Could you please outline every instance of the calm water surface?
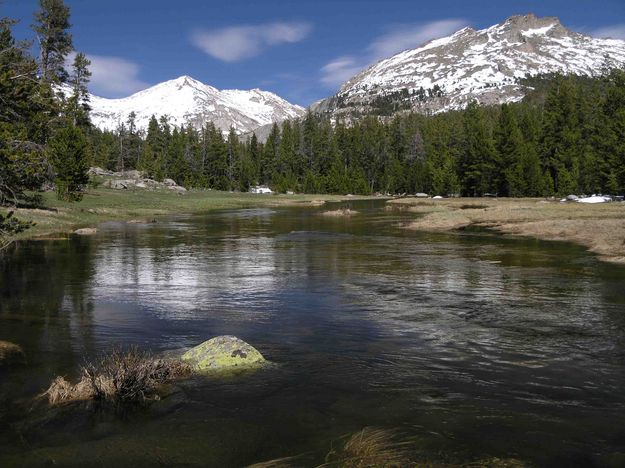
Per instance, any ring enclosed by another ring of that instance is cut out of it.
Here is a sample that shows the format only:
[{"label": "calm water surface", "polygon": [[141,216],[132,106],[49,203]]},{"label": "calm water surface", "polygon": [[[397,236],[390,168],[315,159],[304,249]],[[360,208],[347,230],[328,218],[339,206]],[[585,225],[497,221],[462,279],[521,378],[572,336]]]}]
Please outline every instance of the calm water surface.
[{"label": "calm water surface", "polygon": [[[29,358],[27,367],[0,368],[0,466],[92,465],[101,466],[241,466],[274,458],[307,453],[311,463],[320,462],[335,438],[368,426],[396,428],[414,441],[415,459],[456,463],[492,457],[512,457],[540,466],[625,466],[625,268],[601,263],[575,245],[508,239],[476,234],[454,235],[413,233],[399,228],[412,216],[385,211],[383,202],[353,202],[361,214],[349,219],[321,217],[315,208],[248,209],[182,217],[152,225],[104,224],[96,237],[20,243],[0,260],[0,338],[21,344]],[[31,405],[30,398],[45,389],[55,375],[74,376],[86,357],[95,357],[117,345],[135,345],[155,353],[187,348],[219,334],[238,335],[279,366],[247,376],[222,380],[195,378],[180,384],[173,394],[148,408],[125,415],[65,409],[51,414]]]}]

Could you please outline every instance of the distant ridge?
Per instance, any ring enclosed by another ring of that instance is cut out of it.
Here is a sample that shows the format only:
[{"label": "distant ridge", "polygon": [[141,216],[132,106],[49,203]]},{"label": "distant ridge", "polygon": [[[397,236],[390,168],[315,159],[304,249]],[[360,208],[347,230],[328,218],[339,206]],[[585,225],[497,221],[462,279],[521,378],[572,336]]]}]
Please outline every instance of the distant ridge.
[{"label": "distant ridge", "polygon": [[258,89],[247,90],[219,90],[187,76],[182,76],[176,79],[161,83],[127,97],[119,99],[109,99],[96,96],[90,96],[91,112],[91,120],[97,128],[115,130],[121,122],[125,122],[131,112],[135,112],[137,129],[146,129],[152,115],[160,116],[167,115],[172,126],[191,125],[199,129],[210,120],[224,132],[228,132],[231,126],[240,134],[250,132],[261,126],[301,116],[305,111],[302,107],[292,104],[272,93]]},{"label": "distant ridge", "polygon": [[391,114],[398,111],[411,111],[430,113],[463,108],[473,99],[483,104],[495,104],[518,101],[524,97],[526,89],[517,82],[522,77],[554,73],[573,74],[590,76],[598,74],[605,68],[623,67],[625,63],[625,41],[610,39],[598,39],[569,30],[561,24],[558,18],[550,17],[541,18],[530,14],[522,16],[514,16],[501,23],[482,30],[464,28],[449,36],[433,40],[414,49],[404,51],[370,66],[343,84],[337,94],[312,106],[314,111],[344,118],[373,113]]}]

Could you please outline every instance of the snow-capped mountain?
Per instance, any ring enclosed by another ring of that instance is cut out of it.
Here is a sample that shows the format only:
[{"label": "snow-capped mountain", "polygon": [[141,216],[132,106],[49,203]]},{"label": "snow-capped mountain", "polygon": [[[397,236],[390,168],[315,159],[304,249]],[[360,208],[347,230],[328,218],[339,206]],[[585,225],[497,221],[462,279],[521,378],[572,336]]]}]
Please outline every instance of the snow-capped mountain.
[{"label": "snow-capped mountain", "polygon": [[190,124],[198,128],[211,121],[224,132],[228,132],[231,126],[240,134],[252,131],[261,126],[300,116],[306,111],[301,107],[292,104],[272,93],[258,89],[248,90],[220,90],[202,83],[188,76],[182,76],[176,79],[161,83],[125,98],[117,99],[109,99],[90,95],[90,103],[92,110],[90,114],[93,124],[102,129],[114,130],[122,123],[126,122],[130,113],[134,111],[136,115],[136,124],[138,129],[146,129],[152,115],[158,117],[167,115],[170,125],[180,126]]},{"label": "snow-capped mountain", "polygon": [[[315,111],[346,117],[378,110],[383,107],[429,113],[462,108],[474,99],[483,104],[495,104],[521,100],[527,89],[516,81],[525,77],[560,72],[565,74],[596,75],[607,67],[623,67],[625,63],[625,40],[598,39],[568,30],[555,18],[539,18],[531,14],[511,17],[504,22],[482,30],[464,28],[450,36],[434,40],[417,48],[404,51],[370,66],[343,84],[337,94],[314,105]],[[389,106],[389,102],[394,102],[395,107]]]}]

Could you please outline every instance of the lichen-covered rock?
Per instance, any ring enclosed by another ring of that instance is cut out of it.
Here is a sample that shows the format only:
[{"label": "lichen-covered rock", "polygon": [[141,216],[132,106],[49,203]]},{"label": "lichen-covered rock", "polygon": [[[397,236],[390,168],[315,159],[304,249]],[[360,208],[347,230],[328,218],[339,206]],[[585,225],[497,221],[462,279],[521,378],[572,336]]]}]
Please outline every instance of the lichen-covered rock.
[{"label": "lichen-covered rock", "polygon": [[218,336],[202,343],[183,354],[182,360],[188,362],[196,371],[223,371],[241,369],[253,369],[261,367],[267,362],[262,354],[252,346],[236,337],[232,336]]},{"label": "lichen-covered rock", "polygon": [[26,360],[25,355],[22,349],[19,345],[9,342],[0,340],[0,366],[6,365],[17,364],[24,364]]}]

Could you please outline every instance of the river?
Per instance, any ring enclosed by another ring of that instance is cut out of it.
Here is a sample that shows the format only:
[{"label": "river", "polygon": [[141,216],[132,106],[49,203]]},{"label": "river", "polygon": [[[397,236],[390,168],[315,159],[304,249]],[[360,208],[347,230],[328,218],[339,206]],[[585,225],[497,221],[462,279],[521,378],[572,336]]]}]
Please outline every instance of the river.
[{"label": "river", "polygon": [[[538,466],[625,466],[625,268],[600,262],[594,256],[571,244],[502,238],[485,233],[429,234],[401,229],[414,215],[385,210],[383,201],[351,202],[359,214],[349,218],[321,216],[322,208],[243,209],[171,218],[155,224],[105,223],[94,237],[75,237],[70,240],[26,241],[14,245],[0,260],[0,339],[21,344],[28,358],[28,365],[0,368],[0,466],[39,466],[46,462],[62,466],[152,466],[157,465],[238,466],[305,453],[318,464],[337,438],[369,426],[396,429],[412,441],[415,459],[458,464],[496,457],[517,459]],[[135,346],[157,353],[184,349],[221,334],[236,335],[258,348],[275,366],[253,374],[223,379],[196,377],[179,383],[169,397],[124,415],[67,408],[49,411],[29,406],[32,397],[44,390],[56,375],[75,377],[81,364],[117,346]]]}]

